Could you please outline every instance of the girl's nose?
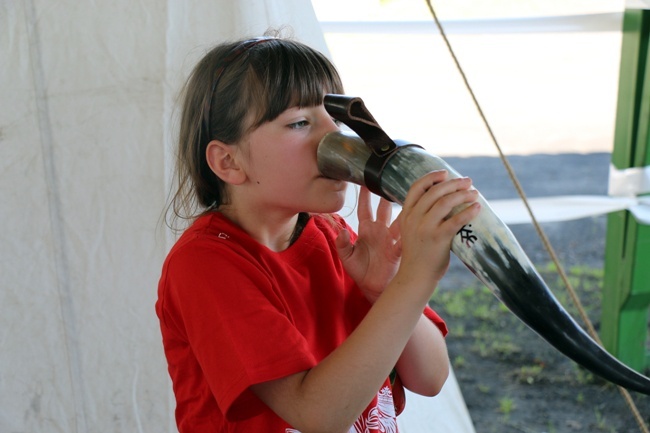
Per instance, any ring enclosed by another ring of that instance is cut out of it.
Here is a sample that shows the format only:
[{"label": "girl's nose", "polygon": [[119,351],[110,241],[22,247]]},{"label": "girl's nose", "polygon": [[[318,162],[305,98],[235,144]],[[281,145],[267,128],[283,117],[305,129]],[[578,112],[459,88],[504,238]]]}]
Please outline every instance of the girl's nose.
[{"label": "girl's nose", "polygon": [[330,115],[325,109],[324,106],[321,106],[322,110],[321,114],[323,117],[324,133],[327,133],[340,130],[340,124],[333,118]]},{"label": "girl's nose", "polygon": [[330,117],[329,116],[329,121],[328,128],[327,132],[339,131],[340,129],[340,125],[338,121]]}]

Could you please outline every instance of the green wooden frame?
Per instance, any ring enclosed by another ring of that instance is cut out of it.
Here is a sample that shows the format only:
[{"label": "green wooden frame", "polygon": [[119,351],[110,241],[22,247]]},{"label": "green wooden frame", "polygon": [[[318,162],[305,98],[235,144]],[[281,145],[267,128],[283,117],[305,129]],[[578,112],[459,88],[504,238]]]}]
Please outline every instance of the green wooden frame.
[{"label": "green wooden frame", "polygon": [[[648,351],[648,326],[650,303],[650,226],[639,224],[627,210],[608,215],[605,258],[605,273],[603,287],[601,338],[606,349],[627,365],[641,372],[649,366],[650,358]],[[612,163],[615,169],[650,166],[650,73],[649,60],[650,10],[629,9],[624,12],[622,46],[620,66],[619,89]]]}]

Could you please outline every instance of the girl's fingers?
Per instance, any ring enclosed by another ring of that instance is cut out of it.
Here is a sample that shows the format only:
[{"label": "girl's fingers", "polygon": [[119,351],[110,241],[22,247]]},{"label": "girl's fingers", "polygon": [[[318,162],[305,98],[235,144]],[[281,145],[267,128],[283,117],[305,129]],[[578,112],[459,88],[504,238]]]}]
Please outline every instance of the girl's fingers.
[{"label": "girl's fingers", "polygon": [[[433,211],[436,218],[444,218],[456,206],[465,203],[469,203],[476,200],[478,192],[471,188],[471,179],[467,178],[456,178],[432,184],[422,193],[417,190],[413,191],[415,196],[420,193],[418,200],[411,205],[411,209],[418,214],[428,213]],[[423,188],[427,185],[425,183],[419,187]]]},{"label": "girl's fingers", "polygon": [[392,215],[392,203],[384,198],[381,198],[377,210],[377,216],[376,220],[384,223],[388,226],[390,224]]},{"label": "girl's fingers", "polygon": [[446,180],[448,174],[446,170],[437,170],[439,171],[434,171],[423,176],[412,184],[406,197],[404,203],[403,208],[408,209],[414,206],[427,191],[433,186]]},{"label": "girl's fingers", "polygon": [[373,219],[372,213],[371,194],[367,188],[362,186],[359,193],[359,199],[357,213],[357,217],[359,222]]},{"label": "girl's fingers", "polygon": [[[438,199],[436,200],[435,207],[436,211],[440,213],[440,217],[447,219],[451,217],[451,212],[457,213],[459,211],[455,209],[459,206],[475,202],[478,197],[478,191],[474,189],[463,190],[457,190],[443,195]],[[434,209],[433,205],[431,209]]]},{"label": "girl's fingers", "polygon": [[453,227],[461,227],[469,223],[477,216],[480,211],[481,207],[480,203],[475,201],[471,203],[467,206],[461,211],[450,217],[448,219],[445,223],[449,223]]},{"label": "girl's fingers", "polygon": [[469,223],[479,212],[480,206],[475,203],[478,197],[478,191],[471,188],[471,180],[467,178],[458,178],[446,180],[435,181],[441,179],[439,174],[431,173],[414,183],[407,198],[411,200],[409,210],[405,205],[398,221],[407,229],[412,228],[418,231],[422,229],[427,231],[441,229],[440,235],[446,232],[445,236],[453,235],[465,224]]},{"label": "girl's fingers", "polygon": [[377,221],[382,222],[388,226],[390,224],[392,216],[392,203],[384,198],[381,198],[377,208],[376,219],[373,217],[372,194],[367,188],[362,186],[359,193],[359,200],[358,204],[357,215],[359,222],[364,221]]},{"label": "girl's fingers", "polygon": [[398,240],[400,236],[400,222],[402,213],[400,211],[400,213],[396,219],[390,224],[389,228],[389,232],[391,235],[393,239],[397,239]]}]

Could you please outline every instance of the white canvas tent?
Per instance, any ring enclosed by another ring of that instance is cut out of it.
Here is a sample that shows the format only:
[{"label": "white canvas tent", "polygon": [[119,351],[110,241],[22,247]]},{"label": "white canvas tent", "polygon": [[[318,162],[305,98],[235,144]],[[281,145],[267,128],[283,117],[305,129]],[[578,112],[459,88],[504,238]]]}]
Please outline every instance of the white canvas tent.
[{"label": "white canvas tent", "polygon": [[[166,197],[176,92],[196,59],[216,41],[261,33],[270,26],[292,25],[297,38],[325,51],[326,47],[310,3],[299,0],[230,0],[194,1],[115,0],[111,2],[24,0],[0,0],[0,219],[3,225],[0,246],[0,432],[176,432],[173,416],[174,403],[162,350],[157,319],[153,310],[160,267],[171,242],[160,219]],[[439,431],[470,432],[474,430],[453,375],[442,395],[435,399],[411,399],[403,422],[405,431],[424,432],[436,425]]]}]

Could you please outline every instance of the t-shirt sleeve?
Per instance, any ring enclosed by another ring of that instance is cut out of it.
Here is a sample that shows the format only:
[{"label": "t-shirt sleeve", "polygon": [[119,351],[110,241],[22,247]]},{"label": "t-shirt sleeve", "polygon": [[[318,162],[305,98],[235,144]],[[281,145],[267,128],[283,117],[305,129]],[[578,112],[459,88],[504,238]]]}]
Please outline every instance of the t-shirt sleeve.
[{"label": "t-shirt sleeve", "polygon": [[438,327],[444,337],[448,334],[448,329],[446,324],[444,321],[431,307],[427,306],[424,311],[424,315],[430,320]]},{"label": "t-shirt sleeve", "polygon": [[236,418],[243,409],[247,413],[254,412],[261,403],[249,389],[251,385],[287,376],[313,367],[317,362],[309,352],[307,342],[292,323],[291,316],[269,277],[248,258],[198,240],[189,248],[178,251],[170,261],[168,266],[166,307],[172,317],[178,318],[178,327],[183,329],[194,356],[221,410],[230,419]]}]

